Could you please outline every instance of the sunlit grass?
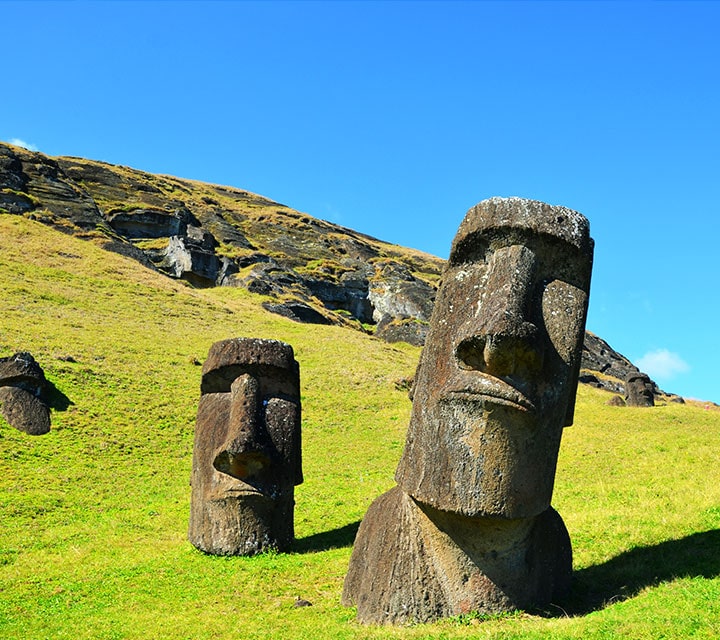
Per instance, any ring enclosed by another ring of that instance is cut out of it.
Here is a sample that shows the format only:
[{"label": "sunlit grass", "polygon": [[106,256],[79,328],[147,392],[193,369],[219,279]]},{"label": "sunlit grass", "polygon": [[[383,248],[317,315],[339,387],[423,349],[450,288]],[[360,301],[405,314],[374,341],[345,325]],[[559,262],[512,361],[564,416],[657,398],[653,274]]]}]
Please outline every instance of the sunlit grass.
[{"label": "sunlit grass", "polygon": [[[260,298],[241,289],[193,290],[121,257],[23,218],[0,214],[0,282],[4,306],[0,329],[0,356],[29,349],[72,405],[53,412],[51,434],[32,438],[0,423],[0,638],[318,638],[715,638],[720,624],[720,474],[716,460],[720,444],[720,413],[697,406],[671,404],[646,410],[605,406],[609,394],[583,386],[580,390],[575,425],[565,431],[558,468],[554,502],[573,538],[576,580],[572,596],[546,611],[494,617],[464,616],[429,625],[400,628],[362,627],[339,601],[355,529],[371,500],[389,487],[403,444],[411,403],[395,383],[413,373],[420,350],[404,345],[389,345],[359,332],[335,327],[300,325],[261,310]],[[212,342],[234,336],[272,337],[292,343],[301,366],[304,484],[296,489],[296,545],[291,553],[245,558],[216,558],[199,553],[186,540],[193,430],[199,390],[200,366]],[[296,596],[312,601],[313,607],[293,608]]]}]

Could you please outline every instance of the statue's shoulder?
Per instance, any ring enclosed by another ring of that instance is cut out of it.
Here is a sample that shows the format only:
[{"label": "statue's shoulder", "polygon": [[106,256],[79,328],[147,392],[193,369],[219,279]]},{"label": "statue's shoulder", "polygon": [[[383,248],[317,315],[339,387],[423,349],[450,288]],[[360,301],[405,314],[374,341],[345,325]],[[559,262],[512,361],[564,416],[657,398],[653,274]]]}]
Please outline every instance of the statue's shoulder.
[{"label": "statue's shoulder", "polygon": [[420,520],[423,516],[413,499],[397,486],[377,498],[370,506],[359,528],[344,585],[343,605],[357,605],[359,621],[373,624],[414,622],[421,622],[431,619],[444,599],[433,567],[429,564]]}]

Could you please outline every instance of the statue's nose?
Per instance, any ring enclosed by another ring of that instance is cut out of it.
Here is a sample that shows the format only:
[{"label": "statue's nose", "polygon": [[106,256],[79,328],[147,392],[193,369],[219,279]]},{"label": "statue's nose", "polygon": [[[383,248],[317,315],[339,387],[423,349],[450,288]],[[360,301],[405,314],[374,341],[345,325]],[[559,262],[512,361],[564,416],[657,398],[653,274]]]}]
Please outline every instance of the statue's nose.
[{"label": "statue's nose", "polygon": [[257,476],[271,464],[263,442],[259,386],[258,379],[248,374],[243,374],[234,381],[231,387],[231,407],[226,440],[216,453],[212,464],[218,471],[242,480]]},{"label": "statue's nose", "polygon": [[487,275],[476,311],[471,320],[462,327],[460,339],[455,348],[455,354],[460,368],[476,370],[498,377],[527,374],[537,371],[542,367],[542,347],[538,338],[539,330],[530,318],[534,292],[533,283],[535,279],[536,257],[530,249],[521,245],[512,245],[495,251],[490,258]]}]

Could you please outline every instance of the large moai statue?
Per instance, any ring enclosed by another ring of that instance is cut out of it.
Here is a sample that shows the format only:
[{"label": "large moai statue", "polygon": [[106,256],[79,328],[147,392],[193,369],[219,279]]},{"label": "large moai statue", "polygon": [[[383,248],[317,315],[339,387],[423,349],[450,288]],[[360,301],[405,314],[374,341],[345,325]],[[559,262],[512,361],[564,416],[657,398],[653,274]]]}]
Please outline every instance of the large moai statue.
[{"label": "large moai statue", "polygon": [[357,605],[358,619],[365,623],[424,622],[473,611],[491,613],[541,606],[562,595],[570,587],[572,556],[570,539],[562,519],[550,505],[562,429],[572,423],[588,301],[593,249],[588,221],[576,211],[520,198],[492,198],[472,207],[463,220],[451,248],[415,379],[412,414],[405,446],[396,474],[397,486],[373,501],[359,528],[344,586],[343,604]]},{"label": "large moai statue", "polygon": [[51,423],[48,396],[49,386],[43,370],[31,354],[27,352],[20,352],[8,357],[0,358],[0,412],[10,425],[21,431],[30,435],[43,435],[49,432]]},{"label": "large moai statue", "polygon": [[239,338],[217,342],[212,345],[202,370],[201,394],[196,424],[191,484],[192,488],[189,541],[200,550],[214,555],[252,555],[268,549],[287,550],[294,538],[294,486],[302,483],[301,452],[301,413],[298,364],[290,345],[274,340]]}]

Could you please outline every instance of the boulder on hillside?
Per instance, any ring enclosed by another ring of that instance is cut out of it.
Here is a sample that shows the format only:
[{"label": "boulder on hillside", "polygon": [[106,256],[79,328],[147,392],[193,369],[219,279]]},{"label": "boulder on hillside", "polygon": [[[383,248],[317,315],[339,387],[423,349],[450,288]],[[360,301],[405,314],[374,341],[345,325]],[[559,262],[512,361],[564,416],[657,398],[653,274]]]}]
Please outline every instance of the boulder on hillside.
[{"label": "boulder on hillside", "polygon": [[317,311],[316,309],[302,302],[296,301],[291,301],[274,304],[266,302],[261,305],[267,310],[297,322],[313,324],[332,324],[331,320]]},{"label": "boulder on hillside", "polygon": [[379,323],[385,318],[413,318],[423,321],[429,321],[435,298],[436,290],[432,286],[412,275],[409,268],[396,260],[377,264],[375,274],[370,283],[368,297],[374,309],[373,316],[374,320]]},{"label": "boulder on hillside", "polygon": [[139,208],[127,211],[113,211],[107,217],[107,221],[114,231],[128,239],[145,239],[178,236],[184,236],[187,230],[187,221],[177,212],[170,213],[164,210],[145,208]]},{"label": "boulder on hillside", "polygon": [[375,331],[375,336],[389,343],[402,342],[406,342],[415,346],[423,346],[426,339],[429,327],[429,321],[421,320],[414,318],[393,318],[389,316],[384,316],[382,320],[377,324]]}]

